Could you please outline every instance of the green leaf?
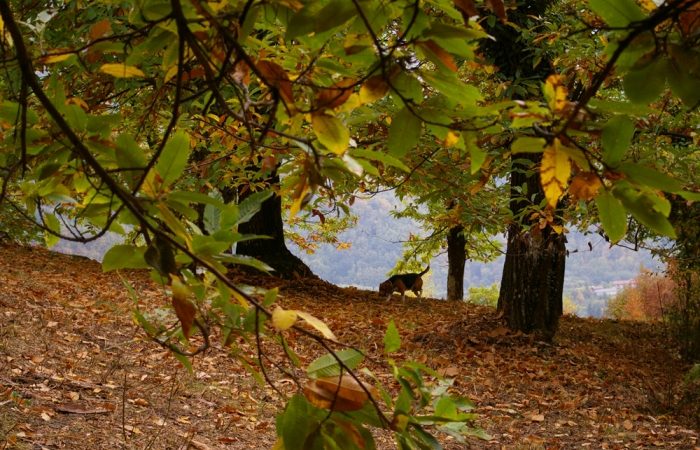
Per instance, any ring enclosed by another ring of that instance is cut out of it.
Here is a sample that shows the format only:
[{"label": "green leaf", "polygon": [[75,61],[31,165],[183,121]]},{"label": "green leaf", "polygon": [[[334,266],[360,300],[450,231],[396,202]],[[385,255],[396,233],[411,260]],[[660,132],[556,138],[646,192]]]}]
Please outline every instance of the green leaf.
[{"label": "green leaf", "polygon": [[351,152],[353,157],[362,158],[374,161],[378,161],[382,163],[386,166],[392,166],[397,168],[405,172],[409,172],[411,170],[403,162],[393,156],[386,153],[372,150],[360,149],[355,149]]},{"label": "green leaf", "polygon": [[610,192],[606,191],[596,197],[595,201],[597,206],[599,215],[603,229],[610,239],[611,243],[616,243],[625,236],[627,225],[627,219],[625,210],[620,201],[613,196]]},{"label": "green leaf", "polygon": [[252,267],[265,273],[274,272],[274,268],[259,260],[255,258],[248,256],[244,255],[222,254],[224,255],[218,255],[217,259],[222,262],[227,263]]},{"label": "green leaf", "polygon": [[420,137],[422,126],[422,121],[407,108],[405,107],[394,116],[389,131],[389,135],[387,144],[389,152],[392,156],[399,158],[404,156],[410,150],[418,144]]},{"label": "green leaf", "polygon": [[348,130],[340,119],[326,114],[314,114],[312,117],[312,124],[314,132],[321,143],[328,149],[334,153],[339,155],[343,153],[348,147],[350,139],[350,135]]},{"label": "green leaf", "polygon": [[666,201],[659,201],[659,197],[655,193],[645,192],[641,192],[629,187],[626,187],[624,183],[618,183],[612,193],[618,198],[637,221],[655,233],[673,238],[675,238],[675,231],[666,216],[670,210],[670,204]]},{"label": "green leaf", "polygon": [[167,186],[179,178],[183,172],[187,164],[190,153],[190,138],[185,132],[179,131],[172,135],[166,144],[155,167],[162,180],[163,185]]},{"label": "green leaf", "polygon": [[45,230],[43,234],[46,245],[50,248],[57,244],[61,240],[58,236],[53,233],[57,234],[61,232],[61,226],[59,221],[55,215],[51,213],[44,213],[43,216],[44,225],[52,232],[46,231]]},{"label": "green leaf", "polygon": [[624,163],[619,166],[619,170],[626,174],[630,180],[638,184],[667,192],[675,193],[682,190],[682,184],[677,180],[650,167],[632,163]]},{"label": "green leaf", "polygon": [[653,112],[653,109],[646,105],[628,102],[622,102],[609,100],[595,99],[591,99],[588,104],[588,105],[592,110],[618,114],[625,114],[635,116],[641,116]]},{"label": "green leaf", "polygon": [[[340,366],[335,358],[332,354],[327,354],[311,362],[307,368],[307,375],[312,378],[335,376],[340,375]],[[348,368],[353,369],[359,365],[364,360],[364,355],[358,351],[353,349],[345,349],[334,353]]]},{"label": "green leaf", "polygon": [[511,152],[515,154],[522,153],[542,153],[547,142],[544,138],[540,138],[527,136],[523,136],[516,139],[511,145]]},{"label": "green leaf", "polygon": [[672,91],[677,96],[682,100],[684,104],[690,108],[696,107],[700,101],[700,69],[700,53],[683,49],[677,46],[671,46],[672,57],[667,66],[667,78]]},{"label": "green leaf", "polygon": [[117,137],[116,142],[116,159],[120,169],[129,169],[144,168],[147,163],[144,151],[130,134],[124,133]]},{"label": "green leaf", "polygon": [[619,164],[630,145],[635,131],[634,123],[627,116],[615,116],[609,120],[607,124],[603,127],[601,141],[603,149],[603,159],[605,163],[611,166],[615,166]]},{"label": "green leaf", "polygon": [[607,24],[611,27],[626,27],[632,22],[639,21],[645,19],[645,15],[634,0],[589,0],[589,5],[592,10],[604,19]]},{"label": "green leaf", "polygon": [[296,394],[290,399],[285,408],[284,412],[277,417],[277,431],[284,443],[284,450],[301,450],[305,449],[305,445],[308,435],[312,432],[317,429],[318,419],[316,410],[301,394]]},{"label": "green leaf", "polygon": [[131,245],[115,245],[108,250],[103,257],[102,266],[103,271],[105,272],[118,269],[139,269],[148,268],[149,266],[144,257],[145,248]]},{"label": "green leaf", "polygon": [[401,345],[400,335],[397,329],[393,320],[391,320],[388,325],[384,338],[384,353],[388,354],[392,353],[400,349]]},{"label": "green leaf", "polygon": [[623,86],[625,94],[633,103],[647,105],[657,100],[665,88],[666,76],[666,62],[660,58],[639,69],[632,69],[623,77]]},{"label": "green leaf", "polygon": [[270,190],[262,190],[254,193],[248,196],[238,204],[238,218],[235,224],[245,223],[252,219],[252,217],[260,211],[264,202],[274,195],[274,192]]}]

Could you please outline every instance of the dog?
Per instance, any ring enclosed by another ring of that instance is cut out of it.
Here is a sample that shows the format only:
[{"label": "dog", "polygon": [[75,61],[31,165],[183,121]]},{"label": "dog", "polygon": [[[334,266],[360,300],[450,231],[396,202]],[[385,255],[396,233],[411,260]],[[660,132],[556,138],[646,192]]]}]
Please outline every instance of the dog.
[{"label": "dog", "polygon": [[379,293],[382,295],[387,295],[387,302],[395,291],[402,294],[402,300],[405,300],[405,292],[408,290],[412,291],[420,299],[422,292],[423,282],[421,277],[429,271],[430,267],[429,265],[425,270],[419,273],[398,274],[392,276],[388,279],[380,284],[379,289]]}]

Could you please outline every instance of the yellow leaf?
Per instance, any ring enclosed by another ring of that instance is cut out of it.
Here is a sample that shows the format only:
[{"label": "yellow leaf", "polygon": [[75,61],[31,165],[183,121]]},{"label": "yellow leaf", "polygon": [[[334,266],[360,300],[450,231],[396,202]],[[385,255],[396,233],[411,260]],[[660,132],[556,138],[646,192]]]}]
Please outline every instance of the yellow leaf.
[{"label": "yellow leaf", "polygon": [[309,190],[309,188],[305,180],[301,189],[297,189],[299,195],[295,197],[290,208],[290,219],[295,217],[300,210],[303,202]]},{"label": "yellow leaf", "polygon": [[325,338],[333,340],[338,340],[330,329],[325,323],[311,315],[305,312],[301,311],[296,311],[297,315],[322,334]]},{"label": "yellow leaf", "polygon": [[297,312],[293,310],[284,310],[278,306],[274,310],[272,314],[272,323],[275,328],[280,331],[286,330],[292,327],[295,323],[297,319]]},{"label": "yellow leaf", "polygon": [[562,195],[567,186],[571,171],[571,163],[567,154],[560,150],[561,142],[556,138],[554,142],[546,147],[542,157],[540,172],[541,183],[547,200],[548,207],[555,208],[559,199]]},{"label": "yellow leaf", "polygon": [[41,59],[42,63],[46,64],[50,64],[64,61],[68,59],[73,55],[69,53],[65,54],[47,56]]},{"label": "yellow leaf", "polygon": [[129,66],[125,64],[113,63],[108,64],[104,64],[100,67],[100,71],[118,78],[145,77],[145,73],[136,67],[134,66]]},{"label": "yellow leaf", "polygon": [[164,76],[164,82],[166,83],[172,79],[177,74],[178,70],[178,65],[175,64],[170,67],[166,72]]},{"label": "yellow leaf", "polygon": [[319,140],[323,145],[334,153],[340,155],[347,149],[350,141],[350,135],[348,130],[340,119],[326,114],[314,114],[311,120],[314,132]]},{"label": "yellow leaf", "polygon": [[567,97],[568,93],[566,88],[563,84],[563,78],[559,75],[550,75],[545,82],[544,91],[545,96],[548,102],[548,104],[551,110],[557,112],[563,111],[567,106]]},{"label": "yellow leaf", "polygon": [[460,135],[456,133],[453,131],[449,131],[444,141],[444,146],[447,147],[451,147],[453,146],[459,142]]}]

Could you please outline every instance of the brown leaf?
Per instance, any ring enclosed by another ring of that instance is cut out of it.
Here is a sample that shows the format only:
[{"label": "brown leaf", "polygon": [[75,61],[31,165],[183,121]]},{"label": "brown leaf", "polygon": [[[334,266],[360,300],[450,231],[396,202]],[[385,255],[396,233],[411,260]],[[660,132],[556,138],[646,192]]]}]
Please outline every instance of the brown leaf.
[{"label": "brown leaf", "polygon": [[[351,375],[345,374],[341,377],[324,377],[314,380],[308,381],[304,386],[304,393],[309,402],[320,408],[327,409],[333,408],[334,411],[354,411],[362,408],[369,398],[365,390]],[[373,388],[366,386],[368,390]]]},{"label": "brown leaf", "polygon": [[286,71],[279,65],[271,61],[265,60],[257,61],[256,67],[262,76],[264,83],[273,88],[277,89],[284,102],[289,108],[294,102],[292,84]]},{"label": "brown leaf", "polygon": [[62,413],[79,414],[104,414],[112,412],[115,408],[113,404],[107,403],[100,405],[90,405],[85,403],[71,402],[55,406],[55,410]]},{"label": "brown leaf", "polygon": [[534,422],[542,422],[546,419],[545,418],[544,414],[531,414],[533,415],[529,416],[529,419]]},{"label": "brown leaf", "polygon": [[375,101],[384,97],[389,90],[389,85],[381,74],[369,78],[362,84],[360,91],[360,99],[361,103],[370,103]]},{"label": "brown leaf", "polygon": [[694,5],[689,8],[680,15],[678,20],[679,26],[683,35],[687,37],[695,33],[700,27],[700,5]]},{"label": "brown leaf", "polygon": [[104,36],[110,32],[111,32],[111,24],[109,19],[104,19],[92,25],[89,31],[89,36],[91,40],[94,40]]},{"label": "brown leaf", "polygon": [[460,10],[468,16],[466,17],[478,16],[479,14],[474,1],[470,0],[454,0],[455,7]]},{"label": "brown leaf", "polygon": [[507,15],[505,6],[502,0],[487,0],[487,3],[492,12],[502,21],[507,21]]},{"label": "brown leaf", "polygon": [[348,78],[345,78],[329,88],[322,88],[316,98],[316,107],[319,109],[333,109],[345,103],[352,93],[356,80]]},{"label": "brown leaf", "polygon": [[595,197],[602,186],[602,183],[596,173],[592,172],[581,172],[572,178],[569,188],[570,194],[577,200],[590,200]]}]

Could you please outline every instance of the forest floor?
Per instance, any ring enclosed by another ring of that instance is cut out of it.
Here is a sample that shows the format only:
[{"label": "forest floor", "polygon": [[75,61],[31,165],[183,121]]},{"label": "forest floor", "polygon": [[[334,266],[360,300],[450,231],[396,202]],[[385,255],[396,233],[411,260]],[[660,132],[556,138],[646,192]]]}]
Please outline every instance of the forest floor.
[{"label": "forest floor", "polygon": [[[193,361],[193,373],[184,369],[172,354],[148,339],[132,319],[133,302],[122,283],[127,278],[138,292],[140,308],[152,308],[169,302],[161,289],[142,272],[103,273],[98,263],[87,259],[56,254],[43,249],[0,245],[0,449],[270,449],[275,443],[275,413],[283,403],[268,387],[261,387],[217,344]],[[336,287],[318,280],[281,281],[273,278],[237,279],[279,287],[282,306],[304,310],[327,322],[341,341],[354,345],[380,360],[385,329],[391,319],[397,324],[403,345],[395,360],[418,360],[455,379],[454,389],[475,401],[478,424],[493,438],[488,441],[471,437],[465,445],[440,435],[446,449],[481,448],[495,449],[642,448],[700,448],[699,415],[681,379],[688,367],[681,362],[660,325],[564,317],[554,344],[543,343],[505,329],[492,309],[461,303],[409,298],[403,303],[397,295],[388,303],[375,292]],[[290,339],[306,364],[315,356],[310,344]],[[377,433],[379,448],[393,448],[388,434]],[[387,368],[372,363],[380,378],[389,379]],[[294,385],[281,380],[280,385],[291,391]]]}]

